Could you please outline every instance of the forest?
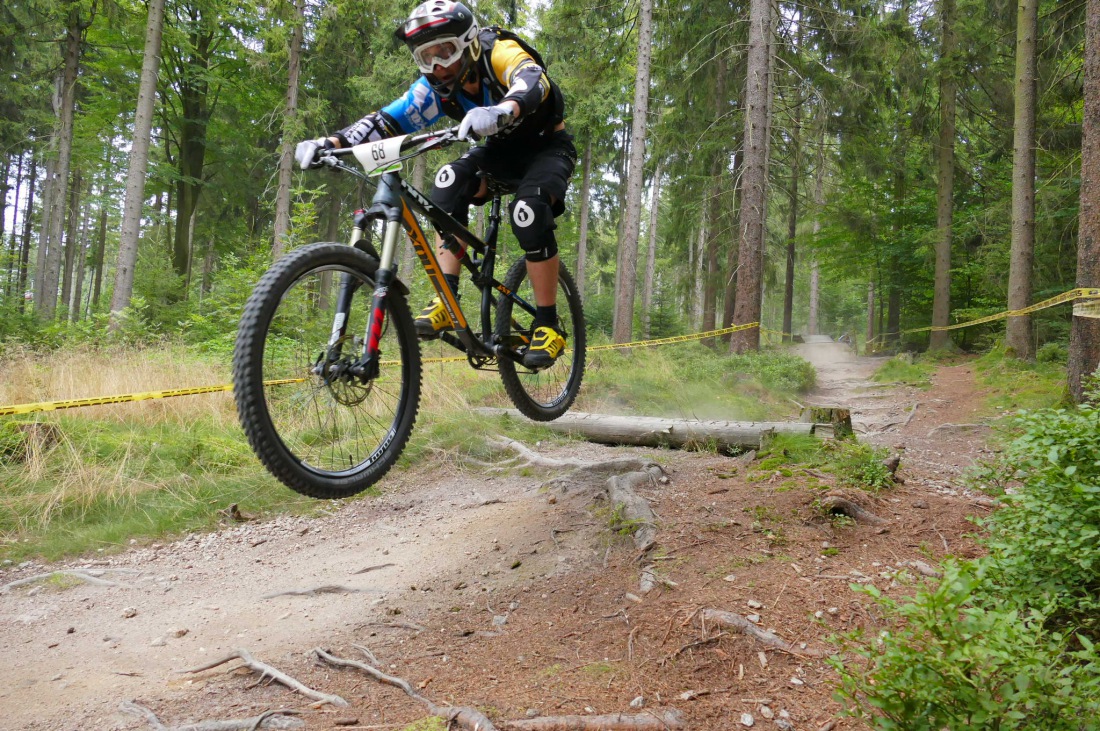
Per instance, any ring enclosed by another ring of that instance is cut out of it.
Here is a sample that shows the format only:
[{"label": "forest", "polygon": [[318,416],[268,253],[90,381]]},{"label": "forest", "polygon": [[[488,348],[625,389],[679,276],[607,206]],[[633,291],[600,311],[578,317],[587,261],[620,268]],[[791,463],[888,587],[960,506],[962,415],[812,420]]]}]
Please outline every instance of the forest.
[{"label": "forest", "polygon": [[[1091,209],[1082,205],[1082,132],[1090,123],[1086,39],[1093,4],[1082,2],[875,1],[597,4],[569,0],[529,5],[484,1],[471,4],[482,24],[515,27],[543,52],[551,76],[562,86],[580,157],[558,237],[583,293],[590,330],[619,342],[759,321],[766,333],[846,335],[877,349],[986,349],[1002,341],[1016,357],[1062,359],[1073,349],[1089,364],[1097,361],[1095,320],[1072,316],[1067,305],[951,331],[928,331],[1032,304],[1074,288],[1100,284],[1094,235],[1078,228]],[[410,9],[388,0],[301,0],[279,3],[208,0],[20,0],[0,10],[0,55],[5,81],[0,102],[0,201],[0,339],[48,345],[111,333],[137,341],[169,335],[193,344],[226,344],[250,286],[277,254],[315,240],[346,240],[350,212],[364,204],[370,192],[334,175],[296,170],[290,157],[294,142],[339,129],[402,94],[418,72],[391,32]],[[760,329],[725,336],[736,352],[759,347]],[[441,154],[411,171],[417,182],[446,159]],[[1082,332],[1070,349],[1071,323]]]}]

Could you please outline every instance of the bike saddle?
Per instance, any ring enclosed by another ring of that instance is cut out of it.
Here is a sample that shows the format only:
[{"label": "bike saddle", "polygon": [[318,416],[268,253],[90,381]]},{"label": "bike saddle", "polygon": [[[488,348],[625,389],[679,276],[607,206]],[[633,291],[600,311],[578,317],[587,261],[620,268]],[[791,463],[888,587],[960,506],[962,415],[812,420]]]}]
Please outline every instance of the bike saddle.
[{"label": "bike saddle", "polygon": [[516,193],[521,180],[518,178],[513,179],[494,176],[482,171],[478,171],[477,176],[486,182],[487,189],[489,198],[500,196],[502,197]]}]

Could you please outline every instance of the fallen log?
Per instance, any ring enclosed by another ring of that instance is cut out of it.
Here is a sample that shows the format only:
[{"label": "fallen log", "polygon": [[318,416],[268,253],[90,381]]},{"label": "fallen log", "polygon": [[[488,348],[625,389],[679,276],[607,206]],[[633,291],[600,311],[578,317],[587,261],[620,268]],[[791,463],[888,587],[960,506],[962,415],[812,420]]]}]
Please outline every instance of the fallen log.
[{"label": "fallen log", "polygon": [[675,709],[660,712],[633,714],[611,714],[591,716],[570,715],[502,721],[499,725],[507,731],[661,731],[684,728],[683,714]]},{"label": "fallen log", "polygon": [[[580,435],[590,441],[607,444],[674,447],[678,448],[712,446],[725,450],[759,449],[773,434],[782,433],[814,435],[819,424],[800,422],[744,422],[676,419],[569,412],[554,421],[539,423],[543,427],[560,432]],[[523,418],[516,409],[478,408],[477,413],[491,417],[504,415],[518,419]]]}]

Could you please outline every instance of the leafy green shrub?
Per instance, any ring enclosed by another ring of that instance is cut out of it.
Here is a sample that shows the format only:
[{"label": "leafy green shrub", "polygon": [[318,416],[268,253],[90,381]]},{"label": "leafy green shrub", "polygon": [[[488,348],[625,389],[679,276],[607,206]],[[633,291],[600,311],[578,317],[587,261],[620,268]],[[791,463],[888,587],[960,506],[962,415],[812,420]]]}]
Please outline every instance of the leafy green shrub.
[{"label": "leafy green shrub", "polygon": [[844,440],[823,441],[823,454],[827,463],[835,474],[841,484],[861,489],[875,491],[886,489],[894,484],[893,477],[885,462],[889,455],[888,450],[868,444]]},{"label": "leafy green shrub", "polygon": [[1003,456],[1005,464],[1017,467],[1021,487],[1002,498],[1003,507],[982,523],[990,532],[987,542],[995,581],[990,590],[1022,604],[1036,606],[1052,603],[1054,620],[1084,627],[1094,640],[1100,638],[1100,455],[1100,406],[1086,405],[1077,410],[1064,409],[1023,412],[1014,420],[1021,433],[1009,446]]},{"label": "leafy green shrub", "polygon": [[991,554],[970,564],[945,564],[943,578],[931,589],[898,603],[869,588],[893,629],[871,639],[855,633],[842,638],[843,647],[862,660],[837,659],[843,680],[840,692],[852,715],[867,717],[875,729],[926,731],[976,729],[1100,729],[1100,658],[1093,643],[1100,637],[1100,432],[1100,408],[1087,405],[1075,411],[1063,409],[1021,413],[1016,419],[1017,437],[990,471],[1002,482],[1011,470],[1016,486],[1002,498],[1002,506],[982,523],[990,532],[982,541]]},{"label": "leafy green shrub", "polygon": [[1100,669],[1094,649],[1086,639],[1082,650],[1067,651],[1068,636],[1043,630],[1043,615],[1006,608],[981,606],[981,566],[946,563],[945,574],[937,586],[898,603],[871,586],[859,588],[872,596],[890,619],[891,627],[872,639],[856,632],[843,643],[852,656],[831,661],[841,675],[840,695],[850,714],[869,720],[873,728],[885,731],[972,731],[976,729],[1066,731],[1097,728],[1094,720],[1100,709]]},{"label": "leafy green shrub", "polygon": [[1052,363],[1065,364],[1068,359],[1068,348],[1064,343],[1058,342],[1048,342],[1039,348],[1036,353],[1036,360],[1041,363]]}]

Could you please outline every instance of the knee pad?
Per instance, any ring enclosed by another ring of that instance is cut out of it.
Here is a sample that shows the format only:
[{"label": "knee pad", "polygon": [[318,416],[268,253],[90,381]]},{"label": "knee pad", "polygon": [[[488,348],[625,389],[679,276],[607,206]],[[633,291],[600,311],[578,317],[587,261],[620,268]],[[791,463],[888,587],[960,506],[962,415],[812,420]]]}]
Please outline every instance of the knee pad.
[{"label": "knee pad", "polygon": [[467,219],[467,209],[478,188],[480,182],[476,175],[477,168],[468,158],[464,157],[446,164],[439,169],[434,179],[430,197],[431,201],[465,225]]},{"label": "knee pad", "polygon": [[546,195],[537,192],[520,190],[509,207],[513,233],[526,254],[525,258],[529,261],[536,262],[546,261],[557,254],[557,244],[554,232],[556,228],[553,212]]}]

